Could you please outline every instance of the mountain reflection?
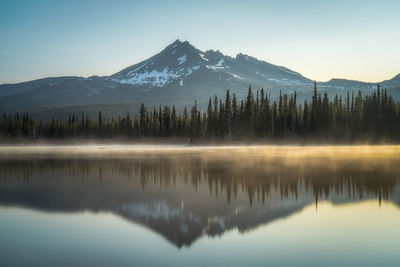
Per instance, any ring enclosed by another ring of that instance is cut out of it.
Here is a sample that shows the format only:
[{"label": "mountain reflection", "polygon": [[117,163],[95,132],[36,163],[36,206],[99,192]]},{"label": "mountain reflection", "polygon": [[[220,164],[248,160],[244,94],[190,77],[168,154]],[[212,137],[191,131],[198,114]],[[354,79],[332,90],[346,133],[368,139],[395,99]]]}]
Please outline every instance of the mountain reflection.
[{"label": "mountain reflection", "polygon": [[301,148],[293,150],[231,149],[192,149],[152,151],[140,150],[127,153],[113,150],[99,153],[72,153],[49,151],[37,153],[1,153],[0,158],[0,205],[14,205],[49,211],[74,212],[88,210],[95,212],[108,211],[145,226],[159,233],[179,247],[192,244],[196,239],[204,235],[217,236],[230,229],[237,228],[242,232],[277,219],[291,215],[308,205],[323,200],[328,200],[334,203],[343,203],[368,199],[377,199],[377,205],[384,199],[400,205],[400,190],[398,185],[400,170],[400,158],[397,153],[386,149],[374,150],[371,158],[371,152],[351,150],[323,150],[316,148],[316,152]]}]

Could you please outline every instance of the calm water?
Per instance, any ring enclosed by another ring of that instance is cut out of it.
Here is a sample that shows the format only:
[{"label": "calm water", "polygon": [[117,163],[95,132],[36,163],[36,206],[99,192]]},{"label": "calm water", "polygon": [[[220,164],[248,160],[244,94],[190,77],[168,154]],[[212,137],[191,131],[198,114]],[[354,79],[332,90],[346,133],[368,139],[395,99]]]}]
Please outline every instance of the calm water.
[{"label": "calm water", "polygon": [[218,147],[104,147],[79,147],[0,148],[0,266],[245,266],[400,266],[400,147]]}]

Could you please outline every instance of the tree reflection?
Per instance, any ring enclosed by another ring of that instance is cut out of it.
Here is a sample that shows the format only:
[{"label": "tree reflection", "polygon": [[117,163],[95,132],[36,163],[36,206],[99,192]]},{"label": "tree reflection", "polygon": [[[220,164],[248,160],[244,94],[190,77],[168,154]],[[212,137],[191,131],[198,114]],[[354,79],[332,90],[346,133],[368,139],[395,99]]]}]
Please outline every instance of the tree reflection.
[{"label": "tree reflection", "polygon": [[143,190],[150,185],[158,185],[162,187],[173,187],[180,183],[192,185],[192,189],[196,191],[199,184],[206,183],[209,189],[209,194],[217,198],[224,198],[229,203],[236,198],[239,192],[246,194],[250,205],[256,201],[262,203],[268,201],[271,190],[278,190],[282,199],[291,197],[298,198],[301,188],[313,193],[316,202],[320,199],[329,199],[330,194],[343,195],[350,199],[376,198],[380,201],[389,198],[398,182],[400,170],[399,158],[368,159],[358,158],[345,160],[333,158],[305,159],[289,161],[279,157],[273,157],[247,156],[245,162],[243,157],[210,157],[199,154],[182,155],[178,154],[169,155],[159,154],[135,154],[128,157],[87,157],[83,156],[59,157],[52,155],[43,155],[31,157],[4,157],[0,159],[0,176],[4,182],[9,179],[28,183],[44,174],[49,175],[54,179],[78,179],[84,184],[88,178],[92,183],[95,178],[99,184],[105,179],[112,181],[115,176],[130,180],[135,179],[139,181]]},{"label": "tree reflection", "polygon": [[400,159],[399,155],[373,153],[374,156],[346,154],[330,156],[329,153],[304,153],[300,150],[281,151],[270,153],[257,149],[242,150],[228,149],[204,150],[189,149],[181,151],[118,153],[59,153],[53,152],[26,154],[10,153],[0,155],[0,205],[14,205],[49,211],[78,212],[85,210],[96,212],[111,212],[133,222],[142,224],[159,233],[178,247],[189,246],[202,235],[217,236],[232,228],[244,232],[277,219],[286,217],[313,203],[323,200],[328,200],[334,203],[345,203],[365,199],[390,200],[399,205],[400,190],[398,185],[400,170]]}]

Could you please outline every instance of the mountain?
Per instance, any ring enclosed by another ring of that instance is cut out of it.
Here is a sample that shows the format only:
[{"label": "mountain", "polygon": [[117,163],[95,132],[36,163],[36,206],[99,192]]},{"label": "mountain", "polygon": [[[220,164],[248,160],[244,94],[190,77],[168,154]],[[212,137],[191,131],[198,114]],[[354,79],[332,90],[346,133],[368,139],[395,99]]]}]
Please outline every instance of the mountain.
[{"label": "mountain", "polygon": [[[287,93],[297,92],[300,99],[310,97],[313,87],[313,81],[292,70],[265,62],[244,54],[239,54],[235,57],[229,57],[218,51],[210,50],[204,52],[194,47],[187,41],[183,42],[176,40],[162,51],[146,60],[122,70],[109,76],[75,77],[62,77],[48,78],[16,84],[6,84],[0,85],[0,111],[5,112],[28,111],[40,117],[53,116],[63,116],[69,112],[76,113],[84,112],[96,114],[99,108],[109,115],[124,114],[128,111],[136,111],[140,103],[144,102],[149,106],[163,104],[173,104],[180,108],[186,105],[191,105],[196,98],[201,107],[205,106],[210,96],[217,95],[222,96],[227,89],[241,97],[246,95],[249,84],[255,89],[263,87],[273,97],[277,97],[280,91]],[[319,90],[327,91],[331,95],[338,94],[343,95],[350,90],[368,92],[376,88],[376,84],[340,79],[333,79],[327,82],[318,82]],[[382,81],[382,86],[388,89],[398,102],[400,98],[400,74],[390,80]]]}]

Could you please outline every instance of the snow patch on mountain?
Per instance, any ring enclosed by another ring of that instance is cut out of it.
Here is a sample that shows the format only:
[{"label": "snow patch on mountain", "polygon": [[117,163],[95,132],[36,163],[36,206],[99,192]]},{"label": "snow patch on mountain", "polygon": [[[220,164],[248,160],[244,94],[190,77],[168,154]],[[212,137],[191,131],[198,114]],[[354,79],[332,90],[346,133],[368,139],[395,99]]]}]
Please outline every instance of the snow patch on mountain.
[{"label": "snow patch on mountain", "polygon": [[222,70],[226,68],[223,66],[224,60],[222,57],[217,63],[218,64],[212,65],[206,65],[207,68],[213,70]]},{"label": "snow patch on mountain", "polygon": [[243,80],[243,78],[235,74],[231,73],[228,74],[230,74],[235,78],[241,80]]},{"label": "snow patch on mountain", "polygon": [[185,62],[187,61],[187,57],[185,53],[184,55],[178,58],[177,59],[179,65],[180,65]]},{"label": "snow patch on mountain", "polygon": [[132,75],[136,72],[144,67],[149,63],[147,62],[138,67],[132,70],[127,73],[128,76]]},{"label": "snow patch on mountain", "polygon": [[197,66],[193,66],[189,68],[188,68],[186,76],[188,76],[194,71],[199,69],[200,67],[200,65],[195,65]]},{"label": "snow patch on mountain", "polygon": [[224,59],[221,58],[215,66],[218,68],[221,67],[223,68],[222,64],[224,63]]},{"label": "snow patch on mountain", "polygon": [[181,76],[177,74],[171,71],[170,71],[168,67],[165,67],[161,72],[156,70],[152,70],[151,72],[146,71],[142,73],[134,73],[128,72],[131,74],[129,78],[121,79],[116,81],[123,84],[140,85],[149,85],[154,86],[161,87],[170,82],[180,77]]},{"label": "snow patch on mountain", "polygon": [[[140,86],[145,85],[153,87],[161,87],[174,81],[181,79],[190,75],[201,67],[200,65],[194,65],[187,68],[180,68],[175,71],[171,70],[168,66],[161,71],[155,70],[149,71],[145,71],[140,73],[133,70],[128,72],[126,76],[121,78],[121,77],[110,79],[111,81],[116,82],[123,84],[127,84],[131,85]],[[180,60],[182,63],[188,58],[184,55],[185,57],[181,56]],[[145,64],[135,69],[136,71],[139,70],[145,66]],[[181,80],[179,85],[183,86],[183,80]]]},{"label": "snow patch on mountain", "polygon": [[209,61],[209,59],[205,58],[205,55],[203,54],[199,54],[201,58],[205,61]]}]

